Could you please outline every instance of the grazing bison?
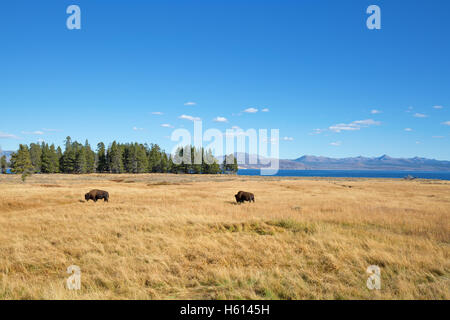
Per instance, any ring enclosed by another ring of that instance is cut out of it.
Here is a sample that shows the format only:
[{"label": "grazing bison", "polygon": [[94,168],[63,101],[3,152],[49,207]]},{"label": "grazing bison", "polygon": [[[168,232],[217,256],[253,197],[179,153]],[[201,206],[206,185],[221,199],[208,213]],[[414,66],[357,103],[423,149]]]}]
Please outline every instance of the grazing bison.
[{"label": "grazing bison", "polygon": [[255,198],[253,193],[246,192],[242,191],[239,191],[235,196],[237,203],[244,203],[242,202],[247,201],[251,202],[251,201],[255,202]]},{"label": "grazing bison", "polygon": [[85,194],[85,197],[86,201],[92,200],[95,202],[100,199],[104,199],[105,203],[109,201],[109,194],[107,191],[99,190],[94,189],[89,192]]}]

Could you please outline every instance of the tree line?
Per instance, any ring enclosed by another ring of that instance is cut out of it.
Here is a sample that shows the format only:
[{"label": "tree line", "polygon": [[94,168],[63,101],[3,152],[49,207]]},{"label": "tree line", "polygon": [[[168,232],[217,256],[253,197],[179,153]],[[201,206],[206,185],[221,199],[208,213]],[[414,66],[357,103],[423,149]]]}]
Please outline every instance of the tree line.
[{"label": "tree line", "polygon": [[179,173],[202,174],[236,173],[238,169],[237,160],[233,155],[225,156],[222,165],[213,156],[211,150],[199,149],[192,146],[179,147],[174,156],[169,155],[156,144],[123,143],[113,142],[107,146],[102,142],[98,143],[96,150],[92,149],[88,141],[82,144],[67,137],[64,144],[65,151],[53,144],[41,143],[21,144],[16,152],[11,155],[11,159],[9,165],[4,156],[0,159],[2,173],[6,173],[6,169],[10,167],[13,173],[27,174],[38,173],[58,173],[77,174],[100,173]]}]

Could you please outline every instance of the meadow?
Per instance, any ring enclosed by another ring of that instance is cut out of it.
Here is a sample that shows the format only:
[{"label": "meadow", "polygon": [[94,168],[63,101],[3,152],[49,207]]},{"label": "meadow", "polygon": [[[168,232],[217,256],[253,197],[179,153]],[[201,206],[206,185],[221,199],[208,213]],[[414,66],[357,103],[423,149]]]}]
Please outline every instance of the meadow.
[{"label": "meadow", "polygon": [[[17,175],[0,175],[0,299],[450,299],[450,181],[422,180],[260,177],[256,176],[147,174],[137,175],[92,175],[34,175],[23,182]],[[66,289],[67,269],[71,264],[81,267],[81,290]],[[368,290],[366,268],[375,264],[381,268],[381,290]],[[92,189],[102,189],[110,192],[110,202],[84,202],[84,194]],[[234,195],[239,189],[255,193],[256,203],[235,204]]]}]

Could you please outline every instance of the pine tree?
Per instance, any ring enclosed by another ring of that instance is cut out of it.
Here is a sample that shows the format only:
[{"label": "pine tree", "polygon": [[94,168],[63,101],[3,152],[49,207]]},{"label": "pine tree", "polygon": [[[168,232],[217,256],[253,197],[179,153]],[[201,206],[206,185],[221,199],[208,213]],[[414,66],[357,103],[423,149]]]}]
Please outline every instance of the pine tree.
[{"label": "pine tree", "polygon": [[124,171],[127,173],[133,173],[134,156],[133,153],[132,149],[129,144],[127,144],[124,146],[123,155],[122,153],[123,159]]},{"label": "pine tree", "polygon": [[148,169],[148,160],[145,148],[143,145],[140,145],[136,144],[135,147],[136,168],[135,173],[145,173]]},{"label": "pine tree", "polygon": [[232,172],[236,174],[238,171],[238,167],[237,158],[233,156],[234,160],[233,159],[233,164],[231,168]]},{"label": "pine tree", "polygon": [[151,172],[161,172],[161,151],[160,147],[156,144],[151,144],[148,160],[148,171]]},{"label": "pine tree", "polygon": [[2,174],[6,174],[8,165],[7,160],[5,155],[3,155],[0,159],[0,165]]},{"label": "pine tree", "polygon": [[94,173],[95,171],[95,152],[93,151],[92,150],[88,142],[88,140],[86,140],[84,148],[85,150],[86,171],[86,173]]},{"label": "pine tree", "polygon": [[74,173],[76,169],[77,154],[76,149],[75,149],[70,137],[68,136],[66,139],[65,146],[65,150],[62,156],[61,162],[62,166],[62,172],[67,173]]},{"label": "pine tree", "polygon": [[221,169],[219,163],[218,164],[217,160],[213,160],[215,161],[210,165],[210,172],[208,173],[212,174],[216,174],[221,173]]},{"label": "pine tree", "polygon": [[161,173],[165,173],[170,172],[170,170],[169,165],[170,167],[169,160],[167,155],[163,150],[161,158]]},{"label": "pine tree", "polygon": [[238,167],[237,160],[232,153],[231,155],[226,155],[224,158],[222,166],[224,172],[227,173],[235,173],[238,171]]},{"label": "pine tree", "polygon": [[64,172],[63,167],[63,155],[62,150],[60,146],[59,145],[56,151],[56,153],[58,169],[56,172]]},{"label": "pine tree", "polygon": [[81,145],[75,142],[75,158],[74,173],[81,174],[83,174],[87,173],[87,172],[86,152],[85,148]]},{"label": "pine tree", "polygon": [[21,173],[19,174],[29,173],[33,171],[34,169],[33,165],[31,161],[30,154],[28,147],[28,146],[20,144],[18,152],[12,154],[11,159],[11,168],[13,173]]},{"label": "pine tree", "polygon": [[41,154],[42,152],[41,147],[39,144],[31,143],[29,149],[30,157],[34,170],[35,173],[41,172]]},{"label": "pine tree", "polygon": [[217,160],[213,155],[211,149],[208,149],[205,153],[203,157],[203,171],[204,173],[213,174],[220,172],[220,165],[218,165]]},{"label": "pine tree", "polygon": [[97,144],[97,153],[98,161],[97,168],[97,172],[108,172],[109,170],[107,162],[105,146],[106,145],[102,142],[101,142]]},{"label": "pine tree", "polygon": [[118,145],[115,140],[108,149],[108,152],[107,157],[110,170],[111,173],[120,173],[124,172],[124,169],[122,155],[122,151],[119,145]]},{"label": "pine tree", "polygon": [[172,155],[169,155],[168,162],[168,172],[172,173],[176,173],[177,172],[176,170],[176,166],[173,161]]},{"label": "pine tree", "polygon": [[[192,173],[197,174],[203,173],[202,172],[202,167],[203,159],[203,155],[201,154],[202,150],[200,149],[198,149],[193,146],[191,146],[191,167]],[[196,160],[202,161],[200,163],[196,163]]]},{"label": "pine tree", "polygon": [[192,161],[191,146],[185,146],[183,149],[183,166],[182,164],[183,172],[186,173],[191,173],[192,167]]},{"label": "pine tree", "polygon": [[61,150],[58,146],[58,149],[56,151],[54,144],[52,144],[49,149],[50,163],[50,172],[52,173],[56,173],[60,172],[59,167],[59,153],[61,153]]},{"label": "pine tree", "polygon": [[43,143],[41,147],[41,172],[44,173],[53,173],[52,166],[52,161],[49,146],[48,148],[48,144],[44,143]]},{"label": "pine tree", "polygon": [[209,153],[210,150],[207,150],[205,153],[205,151],[202,147],[202,173],[209,174],[210,172],[211,163],[208,161]]},{"label": "pine tree", "polygon": [[227,171],[227,157],[225,154],[222,164],[222,169],[224,173]]}]

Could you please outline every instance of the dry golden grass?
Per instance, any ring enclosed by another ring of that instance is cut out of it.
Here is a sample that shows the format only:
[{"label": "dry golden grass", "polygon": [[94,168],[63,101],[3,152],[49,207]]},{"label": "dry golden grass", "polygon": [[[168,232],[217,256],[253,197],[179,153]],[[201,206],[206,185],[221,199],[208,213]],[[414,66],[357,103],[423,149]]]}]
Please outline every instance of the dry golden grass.
[{"label": "dry golden grass", "polygon": [[[19,176],[0,176],[0,299],[359,299],[450,299],[449,227],[450,207],[450,182],[421,180],[411,181],[365,179],[300,179],[273,177],[154,175],[35,175],[22,184]],[[82,289],[77,292],[65,289],[67,267],[73,264],[80,266],[82,273]],[[382,290],[368,290],[366,286],[366,267],[374,264],[381,267]],[[84,203],[84,193],[94,188],[109,190],[110,202]],[[234,204],[234,194],[239,190],[255,192],[256,203],[239,205]]]}]

